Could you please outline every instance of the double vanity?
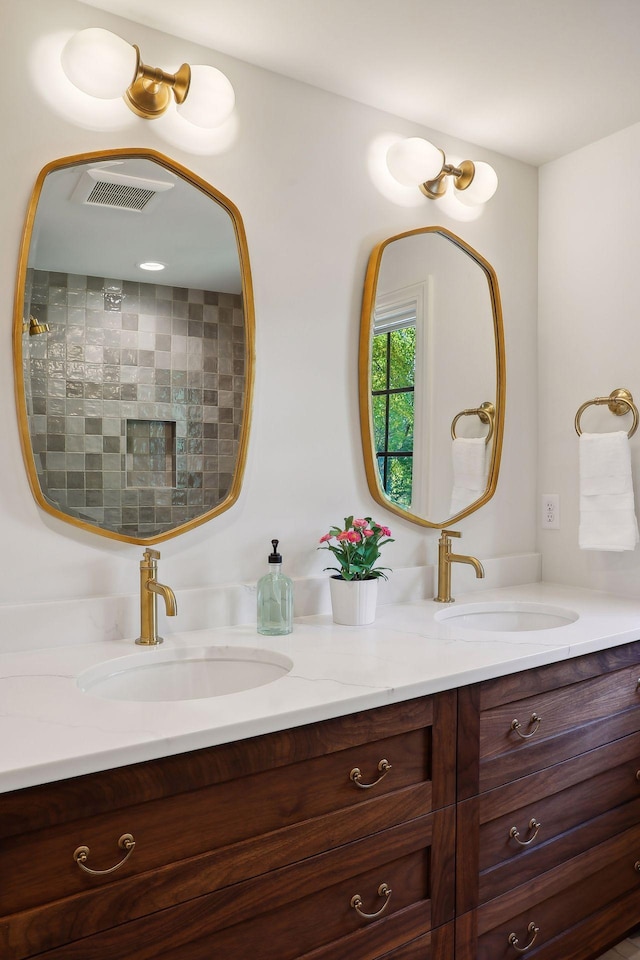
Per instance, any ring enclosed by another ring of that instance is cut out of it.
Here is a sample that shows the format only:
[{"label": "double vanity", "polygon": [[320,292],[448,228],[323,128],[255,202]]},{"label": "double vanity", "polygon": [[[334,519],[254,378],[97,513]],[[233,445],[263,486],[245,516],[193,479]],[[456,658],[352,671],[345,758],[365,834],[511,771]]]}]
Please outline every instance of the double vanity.
[{"label": "double vanity", "polygon": [[[147,547],[141,567],[141,635],[120,641],[119,598],[104,598],[104,634],[91,620],[92,602],[77,601],[64,626],[64,605],[31,605],[28,615],[41,621],[51,646],[27,650],[29,630],[17,631],[26,648],[0,655],[0,952],[2,960],[484,960],[592,960],[625,936],[640,918],[640,606],[636,603],[540,583],[473,593],[450,605],[450,564],[460,562],[485,575],[477,558],[451,552],[451,529],[441,533],[437,602],[386,603],[372,627],[336,627],[326,615],[302,618],[288,637],[259,638],[254,626],[169,633],[160,646],[156,612],[176,614],[176,595],[156,578],[157,545],[231,509],[240,492],[248,445],[255,360],[255,323],[248,247],[240,214],[232,202],[188,169],[150,150],[123,149],[63,158],[46,165],[35,184],[22,240],[14,312],[14,365],[19,426],[28,480],[40,508],[84,537],[95,535]],[[359,357],[359,400],[364,462],[371,497],[386,510],[424,528],[445,529],[482,507],[496,492],[504,431],[507,363],[497,275],[480,254],[445,228],[430,225],[381,240],[372,251],[364,284]],[[164,279],[151,284],[142,255],[153,238]],[[73,645],[60,645],[61,632],[80,627],[83,609],[92,632]]]},{"label": "double vanity", "polygon": [[195,960],[218,956],[267,960],[378,960],[502,960],[525,953],[540,960],[593,960],[636,925],[640,906],[640,608],[633,602],[545,583],[461,595],[452,606],[427,601],[382,605],[371,628],[339,628],[326,616],[302,618],[288,637],[258,639],[254,626],[173,634],[160,646],[142,649],[131,639],[5,654],[0,659],[2,766],[0,773],[0,865],[5,879],[0,896],[0,954],[3,958]]}]

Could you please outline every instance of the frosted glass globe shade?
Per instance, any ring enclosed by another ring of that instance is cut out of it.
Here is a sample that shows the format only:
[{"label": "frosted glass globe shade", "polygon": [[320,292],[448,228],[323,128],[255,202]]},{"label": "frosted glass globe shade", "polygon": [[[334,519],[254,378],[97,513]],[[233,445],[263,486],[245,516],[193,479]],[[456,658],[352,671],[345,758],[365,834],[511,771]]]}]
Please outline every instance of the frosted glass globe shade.
[{"label": "frosted glass globe shade", "polygon": [[100,99],[115,99],[123,95],[135,78],[137,55],[133,46],[119,36],[101,28],[88,28],[77,33],[66,43],[61,55],[61,64],[68,79],[83,92]]},{"label": "frosted glass globe shade", "polygon": [[191,78],[188,93],[184,102],[178,105],[177,109],[181,116],[198,127],[213,128],[218,126],[228,119],[234,109],[235,101],[235,96],[233,88],[227,77],[220,70],[208,65],[191,65]]},{"label": "frosted glass globe shade", "polygon": [[495,170],[487,163],[474,161],[475,172],[472,183],[465,190],[455,190],[457,198],[466,205],[472,206],[484,203],[490,199],[496,191],[498,184],[498,179]]},{"label": "frosted glass globe shade", "polygon": [[421,138],[408,138],[392,145],[387,152],[387,165],[390,172],[397,181],[406,186],[417,186],[438,176],[442,169],[444,158],[442,151],[429,142]]}]

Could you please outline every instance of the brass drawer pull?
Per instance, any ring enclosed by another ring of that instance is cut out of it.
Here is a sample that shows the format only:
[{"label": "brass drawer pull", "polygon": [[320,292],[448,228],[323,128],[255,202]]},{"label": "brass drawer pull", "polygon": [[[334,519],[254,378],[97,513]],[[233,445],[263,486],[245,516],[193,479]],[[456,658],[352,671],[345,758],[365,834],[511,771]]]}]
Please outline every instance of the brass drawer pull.
[{"label": "brass drawer pull", "polygon": [[380,909],[374,913],[366,913],[361,909],[363,902],[360,894],[355,894],[350,901],[350,906],[355,909],[358,914],[363,918],[369,920],[376,919],[381,916],[389,904],[392,891],[393,890],[384,882],[379,885],[377,892],[379,896],[386,898],[384,903]]},{"label": "brass drawer pull", "polygon": [[377,769],[381,775],[374,781],[370,783],[362,783],[361,781],[362,773],[359,767],[355,767],[350,771],[349,778],[355,785],[357,787],[361,789],[368,789],[375,786],[382,781],[382,780],[393,766],[385,759],[381,759],[377,765]]},{"label": "brass drawer pull", "polygon": [[515,933],[511,933],[508,938],[508,942],[518,953],[526,953],[533,945],[539,932],[539,928],[533,921],[527,926],[527,931],[531,938],[527,944],[523,947],[518,946],[519,941]]},{"label": "brass drawer pull", "polygon": [[634,867],[635,871],[639,873],[640,873],[640,860],[639,860],[635,862]]},{"label": "brass drawer pull", "polygon": [[640,782],[640,770],[639,768],[636,772],[635,777],[636,781]]},{"label": "brass drawer pull", "polygon": [[118,841],[118,847],[123,850],[127,851],[124,857],[112,867],[101,870],[92,869],[86,865],[90,852],[89,846],[84,845],[77,847],[73,854],[73,859],[83,871],[91,875],[104,875],[112,873],[119,869],[128,859],[131,855],[135,847],[135,840],[131,834],[123,834]]},{"label": "brass drawer pull", "polygon": [[525,840],[520,839],[519,831],[516,825],[512,826],[509,832],[509,837],[522,846],[527,846],[535,840],[542,824],[534,818],[531,818],[528,824],[528,829],[533,832],[529,839]]},{"label": "brass drawer pull", "polygon": [[514,719],[511,724],[511,730],[516,732],[519,737],[524,740],[529,739],[535,735],[539,728],[542,721],[542,718],[534,712],[531,716],[529,724],[534,726],[530,733],[526,734],[520,732],[521,723],[518,719]]}]

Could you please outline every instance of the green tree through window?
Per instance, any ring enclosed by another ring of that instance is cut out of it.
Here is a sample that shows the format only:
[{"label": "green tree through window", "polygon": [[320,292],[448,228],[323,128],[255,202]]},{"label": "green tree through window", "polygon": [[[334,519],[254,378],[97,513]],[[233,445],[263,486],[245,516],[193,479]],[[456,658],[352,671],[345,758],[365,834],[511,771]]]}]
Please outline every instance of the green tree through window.
[{"label": "green tree through window", "polygon": [[416,331],[415,324],[392,329],[382,327],[374,333],[372,349],[372,397],[374,436],[379,473],[382,487],[389,498],[395,503],[407,509],[411,507],[414,441],[414,406]]}]

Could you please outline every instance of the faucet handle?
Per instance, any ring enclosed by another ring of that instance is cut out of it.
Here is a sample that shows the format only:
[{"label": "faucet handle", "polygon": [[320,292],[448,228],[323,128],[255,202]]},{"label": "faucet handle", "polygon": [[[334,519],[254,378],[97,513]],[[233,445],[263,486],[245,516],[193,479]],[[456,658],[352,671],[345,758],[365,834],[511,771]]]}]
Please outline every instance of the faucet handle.
[{"label": "faucet handle", "polygon": [[143,562],[155,561],[159,559],[161,555],[159,551],[148,548],[143,552]]},{"label": "faucet handle", "polygon": [[462,534],[457,531],[447,529],[443,529],[441,532],[443,538],[450,537],[461,538]]}]

